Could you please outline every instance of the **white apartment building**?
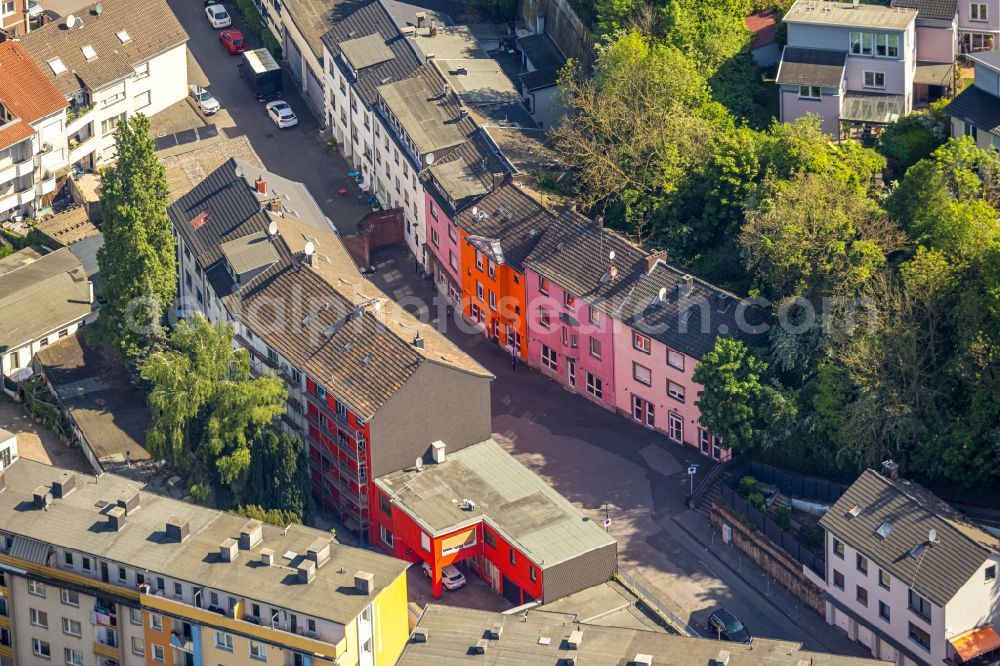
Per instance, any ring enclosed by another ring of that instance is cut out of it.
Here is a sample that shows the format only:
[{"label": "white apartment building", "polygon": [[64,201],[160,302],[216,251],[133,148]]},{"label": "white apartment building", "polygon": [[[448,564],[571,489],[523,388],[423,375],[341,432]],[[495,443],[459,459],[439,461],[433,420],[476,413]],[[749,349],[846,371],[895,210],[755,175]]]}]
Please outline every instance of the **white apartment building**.
[{"label": "white apartment building", "polygon": [[1000,618],[1000,585],[996,576],[1000,559],[1000,541],[918,484],[898,478],[898,464],[888,461],[882,464],[882,473],[866,470],[820,521],[826,532],[826,620],[872,651],[873,656],[905,666],[963,663],[1000,648],[1000,638],[994,626]]},{"label": "white apartment building", "polygon": [[16,435],[10,432],[0,428],[0,473],[18,459],[17,442]]},{"label": "white apartment building", "polygon": [[361,176],[361,185],[385,208],[403,208],[405,220],[405,237],[410,251],[419,258],[421,245],[426,241],[424,195],[418,174],[422,167],[400,146],[385,117],[378,109],[377,87],[410,78],[421,64],[410,40],[404,39],[392,17],[379,1],[363,6],[335,23],[323,39],[324,85],[324,120],[340,150]]},{"label": "white apartment building", "polygon": [[164,0],[106,0],[66,16],[26,35],[20,42],[42,71],[69,103],[66,133],[68,141],[68,163],[86,169],[93,169],[114,159],[114,131],[118,122],[141,112],[149,117],[185,98],[188,93],[186,44],[188,36]]},{"label": "white apartment building", "polygon": [[17,215],[33,215],[48,205],[55,193],[57,172],[66,166],[66,100],[44,75],[17,41],[10,40],[0,43],[0,151],[0,220]]}]

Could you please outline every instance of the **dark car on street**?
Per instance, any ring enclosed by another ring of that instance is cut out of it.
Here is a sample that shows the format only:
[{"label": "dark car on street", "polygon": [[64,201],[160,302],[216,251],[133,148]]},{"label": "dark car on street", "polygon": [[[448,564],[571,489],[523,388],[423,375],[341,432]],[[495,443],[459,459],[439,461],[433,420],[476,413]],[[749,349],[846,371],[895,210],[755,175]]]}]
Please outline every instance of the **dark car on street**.
[{"label": "dark car on street", "polygon": [[743,623],[731,613],[723,609],[719,609],[712,613],[707,622],[707,627],[711,637],[747,644],[751,642],[752,637],[749,631]]}]

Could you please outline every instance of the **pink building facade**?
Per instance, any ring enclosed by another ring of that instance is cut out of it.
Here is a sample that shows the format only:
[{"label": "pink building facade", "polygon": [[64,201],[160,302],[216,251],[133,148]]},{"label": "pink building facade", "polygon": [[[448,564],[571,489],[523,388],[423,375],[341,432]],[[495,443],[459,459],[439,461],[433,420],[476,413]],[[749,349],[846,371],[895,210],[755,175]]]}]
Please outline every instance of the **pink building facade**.
[{"label": "pink building facade", "polygon": [[727,461],[731,456],[730,451],[722,446],[722,440],[700,427],[700,411],[696,405],[702,386],[692,379],[698,360],[667,346],[653,337],[618,320],[613,321],[613,336],[615,344],[615,361],[616,407],[619,412],[639,424],[662,433],[675,442],[697,448],[702,454],[717,460]]},{"label": "pink building facade", "polygon": [[462,301],[460,272],[461,268],[461,232],[425,187],[424,197],[426,210],[427,236],[425,264],[434,277],[434,281],[440,294],[448,298],[452,305],[459,309]]},{"label": "pink building facade", "polygon": [[615,344],[612,320],[608,315],[582,298],[527,267],[526,276],[528,331],[528,363],[570,390],[577,392],[608,409],[615,410]]},{"label": "pink building facade", "polygon": [[839,120],[842,100],[842,90],[835,88],[830,88],[818,97],[803,95],[798,86],[781,87],[779,101],[779,117],[785,122],[790,122],[809,113],[820,117],[822,131],[835,138],[839,138],[840,134]]},{"label": "pink building facade", "polygon": [[967,53],[1000,50],[1000,0],[958,0],[957,7],[958,17],[959,49],[961,53]]}]

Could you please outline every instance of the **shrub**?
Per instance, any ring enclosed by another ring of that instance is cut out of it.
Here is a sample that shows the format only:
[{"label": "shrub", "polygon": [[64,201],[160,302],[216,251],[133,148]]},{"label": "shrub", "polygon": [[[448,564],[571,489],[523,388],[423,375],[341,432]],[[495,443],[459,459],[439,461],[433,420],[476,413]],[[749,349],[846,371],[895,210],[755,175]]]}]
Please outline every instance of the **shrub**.
[{"label": "shrub", "polygon": [[940,104],[936,104],[927,113],[907,115],[888,125],[878,140],[877,150],[897,163],[900,175],[918,161],[927,157],[948,139],[950,126],[948,117],[942,112]]},{"label": "shrub", "polygon": [[765,511],[765,496],[760,492],[755,492],[748,495],[746,499],[750,505],[756,508],[761,511]]},{"label": "shrub", "polygon": [[746,499],[752,494],[760,492],[760,486],[758,480],[752,476],[743,476],[739,482],[737,492]]},{"label": "shrub", "polygon": [[247,22],[248,26],[261,40],[264,47],[277,59],[281,59],[282,51],[280,45],[277,40],[271,32],[266,23],[251,0],[235,0],[235,4],[242,14]]},{"label": "shrub", "polygon": [[791,525],[791,509],[786,506],[780,506],[773,509],[771,513],[771,517],[780,528],[786,531],[790,529]]},{"label": "shrub", "polygon": [[799,532],[799,539],[803,545],[813,550],[817,550],[823,547],[824,543],[824,535],[823,531],[820,527],[812,525],[804,525]]},{"label": "shrub", "polygon": [[[269,524],[284,528],[291,524],[301,524],[301,519],[292,512],[278,509],[264,509],[257,505],[245,505],[237,508],[235,512],[246,517],[259,520]],[[331,534],[335,535],[335,530],[331,530]]]}]

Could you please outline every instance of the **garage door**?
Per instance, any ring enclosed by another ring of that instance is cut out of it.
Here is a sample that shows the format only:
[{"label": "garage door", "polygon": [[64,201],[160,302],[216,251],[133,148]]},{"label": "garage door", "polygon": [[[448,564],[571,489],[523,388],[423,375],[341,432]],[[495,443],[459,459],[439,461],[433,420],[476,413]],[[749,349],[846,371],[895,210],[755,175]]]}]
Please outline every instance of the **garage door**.
[{"label": "garage door", "polygon": [[503,597],[516,606],[521,605],[521,589],[505,575],[503,577]]},{"label": "garage door", "polygon": [[302,78],[302,60],[301,53],[294,42],[288,37],[288,33],[286,32],[284,51],[292,73],[294,78],[297,83],[301,84]]},{"label": "garage door", "polygon": [[324,90],[320,81],[310,69],[307,76],[306,91],[307,100],[319,117],[323,117]]}]

